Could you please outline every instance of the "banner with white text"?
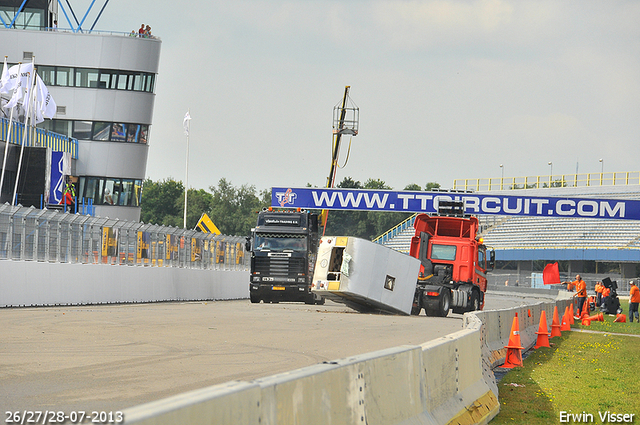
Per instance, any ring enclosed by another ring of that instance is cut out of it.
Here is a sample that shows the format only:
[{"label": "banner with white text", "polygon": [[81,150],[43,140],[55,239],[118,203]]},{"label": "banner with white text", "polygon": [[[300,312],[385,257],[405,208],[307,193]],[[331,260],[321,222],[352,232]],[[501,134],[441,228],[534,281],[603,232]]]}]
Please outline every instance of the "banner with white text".
[{"label": "banner with white text", "polygon": [[429,192],[326,188],[297,188],[273,187],[271,206],[284,208],[401,212],[414,212],[432,214],[437,213],[439,201],[464,201],[465,213],[475,215],[504,215],[550,217],[571,217],[640,220],[640,200],[563,197],[540,197],[450,192]]}]

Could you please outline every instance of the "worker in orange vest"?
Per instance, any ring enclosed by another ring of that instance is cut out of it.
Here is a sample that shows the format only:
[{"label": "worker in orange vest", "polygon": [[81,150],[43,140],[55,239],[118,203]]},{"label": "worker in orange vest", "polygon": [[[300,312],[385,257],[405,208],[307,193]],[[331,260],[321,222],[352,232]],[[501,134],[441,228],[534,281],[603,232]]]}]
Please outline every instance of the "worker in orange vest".
[{"label": "worker in orange vest", "polygon": [[587,297],[586,284],[582,279],[580,275],[576,275],[576,280],[572,282],[566,282],[568,287],[570,283],[575,286],[576,290],[576,294],[573,295],[573,297],[577,297],[577,305],[576,310],[579,316]]},{"label": "worker in orange vest", "polygon": [[604,288],[604,286],[601,282],[597,282],[595,286],[596,298],[596,306],[599,307],[601,306],[602,302],[602,292]]},{"label": "worker in orange vest", "polygon": [[629,314],[629,322],[634,322],[634,316],[639,324],[640,322],[640,318],[638,308],[640,301],[640,290],[633,280],[630,283],[630,291]]}]

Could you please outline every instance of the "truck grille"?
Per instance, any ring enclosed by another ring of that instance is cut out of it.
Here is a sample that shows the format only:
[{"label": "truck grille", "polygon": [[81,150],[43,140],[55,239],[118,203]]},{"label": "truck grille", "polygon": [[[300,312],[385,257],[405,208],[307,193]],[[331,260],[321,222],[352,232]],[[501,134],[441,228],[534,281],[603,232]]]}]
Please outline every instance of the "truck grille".
[{"label": "truck grille", "polygon": [[306,274],[307,269],[304,258],[288,257],[281,258],[275,257],[255,257],[255,271],[260,273],[263,276],[268,276],[276,278],[297,278],[299,273],[303,273]]}]

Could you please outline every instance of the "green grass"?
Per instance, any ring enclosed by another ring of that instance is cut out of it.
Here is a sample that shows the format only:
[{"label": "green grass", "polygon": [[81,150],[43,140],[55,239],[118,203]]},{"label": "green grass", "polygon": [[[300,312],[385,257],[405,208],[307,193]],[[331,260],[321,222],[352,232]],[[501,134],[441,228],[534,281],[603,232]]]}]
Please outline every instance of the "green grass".
[{"label": "green grass", "polygon": [[[579,328],[605,332],[599,334],[564,331],[562,336],[550,340],[552,348],[543,347],[532,351],[524,361],[524,367],[511,369],[498,383],[501,411],[491,424],[516,423],[539,424],[560,423],[560,411],[578,414],[585,412],[593,415],[595,425],[601,422],[598,412],[626,413],[635,414],[633,423],[640,423],[640,337],[612,335],[608,332],[635,334],[640,334],[640,323],[613,323],[614,318],[606,315],[603,323],[592,322],[591,326],[574,325],[575,330]],[[625,304],[623,314],[629,313]]]}]

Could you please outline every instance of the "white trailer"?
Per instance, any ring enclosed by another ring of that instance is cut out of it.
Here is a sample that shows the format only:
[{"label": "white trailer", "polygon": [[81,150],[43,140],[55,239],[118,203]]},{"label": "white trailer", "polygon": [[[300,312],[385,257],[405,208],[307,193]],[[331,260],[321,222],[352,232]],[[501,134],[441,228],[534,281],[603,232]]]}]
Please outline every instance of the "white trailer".
[{"label": "white trailer", "polygon": [[417,259],[384,246],[360,238],[340,236],[321,237],[311,290],[321,296],[347,305],[359,311],[380,311],[389,313],[410,315],[416,291],[416,283],[420,268],[420,261]]}]

